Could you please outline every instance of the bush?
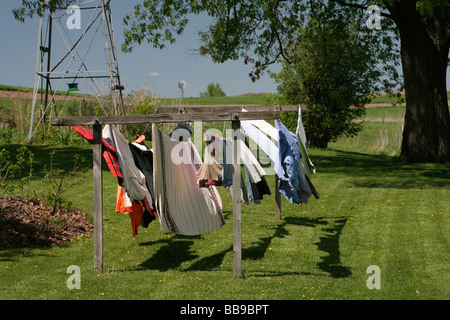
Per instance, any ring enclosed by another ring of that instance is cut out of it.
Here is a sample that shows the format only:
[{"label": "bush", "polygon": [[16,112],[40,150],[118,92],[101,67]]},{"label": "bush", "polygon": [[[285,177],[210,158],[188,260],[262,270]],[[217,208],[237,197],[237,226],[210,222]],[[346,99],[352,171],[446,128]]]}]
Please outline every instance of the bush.
[{"label": "bush", "polygon": [[[377,64],[365,46],[364,41],[355,31],[353,26],[348,26],[338,18],[320,20],[320,18],[311,17],[306,26],[298,31],[297,42],[290,48],[291,62],[283,62],[283,68],[281,72],[272,76],[278,84],[278,99],[281,104],[303,104],[307,106],[307,110],[301,114],[309,146],[321,148],[326,148],[329,142],[334,141],[342,135],[353,136],[359,133],[361,129],[361,124],[353,121],[363,115],[365,111],[364,106],[371,101],[372,93],[378,90],[378,80],[381,72],[376,68]],[[294,123],[297,119],[294,113],[284,113],[283,118],[288,128],[295,128]]]}]

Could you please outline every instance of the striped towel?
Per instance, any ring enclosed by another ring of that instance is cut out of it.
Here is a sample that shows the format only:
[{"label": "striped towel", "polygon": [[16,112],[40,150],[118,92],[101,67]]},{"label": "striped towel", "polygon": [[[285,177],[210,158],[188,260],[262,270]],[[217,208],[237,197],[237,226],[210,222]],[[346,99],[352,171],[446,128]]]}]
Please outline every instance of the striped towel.
[{"label": "striped towel", "polygon": [[[221,198],[215,187],[199,188],[196,174],[202,162],[199,153],[191,141],[185,142],[176,141],[165,135],[153,123],[152,128],[152,138],[154,173],[154,182],[156,206],[162,230],[184,235],[197,235],[213,231],[225,225],[225,220],[223,216]],[[180,163],[173,163],[172,154],[174,149],[184,151],[186,158],[193,161],[184,161]]]}]

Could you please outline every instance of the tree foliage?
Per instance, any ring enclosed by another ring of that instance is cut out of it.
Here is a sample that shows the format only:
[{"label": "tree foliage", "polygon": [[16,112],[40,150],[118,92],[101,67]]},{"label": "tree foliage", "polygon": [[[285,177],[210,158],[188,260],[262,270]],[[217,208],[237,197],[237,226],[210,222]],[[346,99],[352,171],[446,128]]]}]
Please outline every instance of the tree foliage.
[{"label": "tree foliage", "polygon": [[[361,129],[361,124],[353,121],[364,113],[364,106],[370,102],[373,93],[379,90],[378,80],[382,73],[377,66],[375,56],[371,55],[371,47],[373,43],[366,37],[358,32],[358,27],[347,23],[343,21],[344,16],[331,16],[324,7],[321,12],[317,12],[311,16],[306,26],[298,31],[295,42],[290,50],[291,62],[284,62],[282,72],[272,75],[278,84],[279,97],[281,104],[303,104],[307,106],[307,110],[303,113],[304,124],[310,146],[323,148],[343,134],[350,136],[357,134]],[[283,117],[283,121],[289,124],[289,119],[294,117],[288,114]],[[291,131],[296,130],[294,122]]]},{"label": "tree foliage", "polygon": [[47,11],[55,12],[58,8],[66,8],[74,1],[62,0],[22,0],[21,7],[14,9],[13,12],[14,17],[19,21],[24,22],[28,18],[32,18],[36,15],[41,16]]},{"label": "tree foliage", "polygon": [[[337,16],[345,16],[360,25],[362,31],[369,35],[374,33],[366,27],[367,13],[352,7],[340,7],[335,3],[331,1],[326,5],[321,2],[311,1],[250,0],[246,1],[223,1],[215,0],[211,1],[181,0],[151,0],[135,6],[135,14],[127,14],[123,20],[127,28],[124,34],[125,40],[122,46],[123,51],[131,52],[134,46],[147,41],[157,48],[165,48],[166,44],[175,42],[178,35],[182,34],[191,16],[203,13],[213,18],[213,23],[203,30],[199,31],[200,44],[197,51],[199,55],[209,55],[214,62],[220,63],[229,60],[236,60],[240,59],[246,64],[252,64],[254,68],[249,75],[253,81],[259,79],[266,68],[277,61],[284,60],[290,62],[292,58],[289,50],[295,41],[295,35],[300,27],[304,27],[308,17],[321,7],[325,6]],[[398,87],[399,78],[395,68],[398,64],[399,51],[396,42],[398,34],[392,22],[386,21],[383,26],[386,32],[377,32],[377,45],[372,48],[370,54],[374,55],[385,69],[387,75],[386,79],[394,79],[385,82],[387,91],[391,91],[394,85]]]},{"label": "tree foliage", "polygon": [[200,95],[200,97],[222,97],[226,96],[225,92],[222,89],[219,83],[209,83],[205,92],[201,92]]}]

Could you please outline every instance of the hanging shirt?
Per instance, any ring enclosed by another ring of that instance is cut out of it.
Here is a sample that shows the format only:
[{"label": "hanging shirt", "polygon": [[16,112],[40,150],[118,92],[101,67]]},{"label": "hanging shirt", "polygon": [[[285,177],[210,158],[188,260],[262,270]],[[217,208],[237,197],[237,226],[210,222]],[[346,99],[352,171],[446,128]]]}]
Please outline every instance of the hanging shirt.
[{"label": "hanging shirt", "polygon": [[[258,181],[254,180],[249,173],[248,166],[244,164],[244,170],[246,178],[246,182],[248,190],[248,197],[249,201],[253,201],[253,204],[256,205],[260,204],[264,194],[270,195],[271,193],[267,183],[264,175],[259,176]],[[248,146],[248,140],[246,137],[245,145]]]},{"label": "hanging shirt", "polygon": [[[241,121],[241,127],[246,135],[252,138],[257,144],[266,154],[271,160],[274,163],[278,160],[278,149],[277,145],[278,141],[278,130],[273,126],[264,120],[247,120],[245,121]],[[243,108],[242,111],[247,113],[247,110]]]},{"label": "hanging shirt", "polygon": [[152,197],[146,185],[146,179],[143,173],[136,167],[133,156],[130,149],[129,142],[115,126],[109,125],[106,124],[102,132],[103,137],[112,145],[116,147],[118,158],[118,163],[121,169],[123,177],[123,186],[131,200],[145,200],[150,208],[154,206]]},{"label": "hanging shirt", "polygon": [[138,227],[142,224],[143,218],[143,209],[142,204],[137,201],[131,201],[129,197],[128,197],[124,188],[118,185],[117,191],[116,208],[116,212],[128,215],[130,219],[132,228],[132,236],[135,237],[138,233]]},{"label": "hanging shirt", "polygon": [[258,183],[252,182],[249,176],[248,171],[246,166],[244,166],[246,181],[248,192],[248,200],[253,202],[254,206],[255,205],[261,204],[261,200],[263,200],[263,196],[265,195],[269,195],[271,194],[270,189],[264,176],[262,176],[260,181]]},{"label": "hanging shirt", "polygon": [[306,148],[306,135],[305,133],[303,124],[302,119],[301,107],[299,107],[298,114],[298,121],[296,131],[296,135],[298,139],[298,144],[301,154],[301,161],[305,169],[305,173],[309,178],[316,173],[314,164],[311,161],[307,153]]},{"label": "hanging shirt", "polygon": [[222,185],[222,174],[223,166],[217,161],[219,153],[220,139],[219,137],[209,135],[205,133],[205,139],[206,143],[204,155],[204,160],[197,172],[197,181],[200,188],[207,187],[212,185],[217,186]]},{"label": "hanging shirt", "polygon": [[277,122],[279,133],[279,159],[275,166],[275,170],[279,178],[279,191],[292,203],[298,204],[307,203],[312,194],[310,186],[310,181],[306,177],[301,159],[301,154],[300,149],[298,146],[298,137],[288,130],[280,120],[276,120]]},{"label": "hanging shirt", "polygon": [[[138,169],[142,172],[145,178],[145,184],[149,192],[152,200],[154,198],[154,194],[153,179],[154,181],[153,172],[153,152],[146,147],[144,143],[145,138],[139,142],[136,141],[130,144],[129,145],[130,150],[135,164]],[[150,210],[153,211],[155,210],[154,204],[152,204]]]},{"label": "hanging shirt", "polygon": [[262,132],[264,132],[267,136],[276,141],[278,141],[278,130],[273,126],[266,121],[264,120],[248,120],[244,121],[241,121],[241,125],[243,122],[245,127],[249,124],[257,128]]},{"label": "hanging shirt", "polygon": [[271,160],[274,164],[278,159],[278,148],[274,142],[265,134],[260,130],[249,122],[245,121],[241,121],[241,127],[245,135],[251,138],[258,146]]},{"label": "hanging shirt", "polygon": [[132,231],[132,236],[135,237],[138,233],[138,228],[141,226],[147,228],[152,221],[156,219],[146,208],[142,201],[131,201],[129,197],[128,197],[124,188],[119,185],[117,191],[116,208],[116,212],[128,215],[130,219],[131,223]]},{"label": "hanging shirt", "polygon": [[199,187],[207,187],[211,185],[215,185],[217,186],[222,184],[222,167],[213,156],[209,153],[208,149],[206,149],[205,154],[205,158],[202,164],[196,174],[197,178],[197,182]]},{"label": "hanging shirt", "polygon": [[[233,169],[232,158],[233,160],[232,154],[233,150],[232,145],[232,141],[229,139],[221,139],[222,145],[223,156],[222,175],[222,185],[229,190],[232,195],[233,193]],[[247,206],[249,201],[248,194],[242,174],[241,175],[241,198]]]},{"label": "hanging shirt", "polygon": [[[225,225],[225,221],[222,211],[222,204],[220,196],[215,187],[201,188],[198,187],[196,174],[200,166],[201,158],[196,148],[190,141],[186,142],[180,142],[172,139],[163,134],[154,123],[152,126],[152,137],[154,161],[154,174],[155,202],[162,230],[185,235],[197,235],[213,231]],[[191,150],[190,154],[183,153],[183,156],[190,157],[192,153],[196,161],[182,161],[178,164],[174,164],[171,158],[172,150],[178,146],[178,144],[187,144],[185,150],[188,148]]]},{"label": "hanging shirt", "polygon": [[299,107],[298,114],[298,122],[296,130],[296,135],[298,139],[297,144],[299,148],[301,156],[300,173],[302,178],[302,182],[305,181],[307,185],[304,183],[301,184],[301,188],[300,193],[303,189],[303,195],[299,194],[299,196],[303,201],[307,202],[307,199],[310,193],[314,195],[316,199],[320,199],[320,195],[317,191],[311,180],[312,175],[316,174],[316,170],[314,165],[310,159],[306,150],[306,136],[302,120],[302,114],[301,107]]},{"label": "hanging shirt", "polygon": [[284,195],[286,199],[293,203],[299,203],[299,200],[297,190],[299,186],[301,177],[298,168],[300,164],[300,151],[297,144],[297,137],[287,129],[281,121],[277,119],[278,131],[279,137],[278,141],[279,155],[278,160],[275,164],[275,171],[279,179],[279,186],[280,193]]},{"label": "hanging shirt", "polygon": [[[114,146],[109,143],[105,138],[102,138],[102,149],[103,157],[107,163],[108,167],[113,175],[118,178],[118,183],[121,185],[123,182],[123,178],[121,170],[118,161],[118,157],[117,152]],[[73,126],[73,128],[82,136],[91,143],[93,143],[93,133],[91,130],[87,129],[80,125]]]}]

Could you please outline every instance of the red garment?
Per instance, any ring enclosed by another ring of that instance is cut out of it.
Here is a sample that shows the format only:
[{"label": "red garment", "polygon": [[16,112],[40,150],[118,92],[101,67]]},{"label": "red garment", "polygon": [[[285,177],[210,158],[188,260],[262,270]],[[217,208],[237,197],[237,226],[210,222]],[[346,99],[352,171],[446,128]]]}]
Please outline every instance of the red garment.
[{"label": "red garment", "polygon": [[[118,178],[120,186],[122,184],[123,178],[118,162],[117,157],[117,153],[115,147],[110,144],[107,140],[103,138],[102,141],[103,156],[110,170],[114,176]],[[91,143],[93,143],[93,132],[90,130],[83,127],[78,125],[72,127],[87,140]]]}]

